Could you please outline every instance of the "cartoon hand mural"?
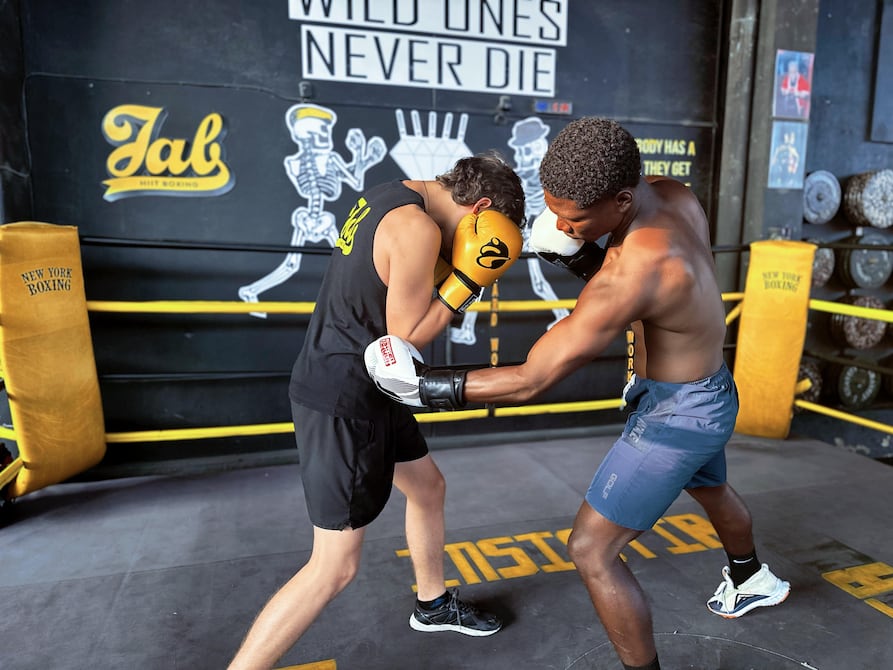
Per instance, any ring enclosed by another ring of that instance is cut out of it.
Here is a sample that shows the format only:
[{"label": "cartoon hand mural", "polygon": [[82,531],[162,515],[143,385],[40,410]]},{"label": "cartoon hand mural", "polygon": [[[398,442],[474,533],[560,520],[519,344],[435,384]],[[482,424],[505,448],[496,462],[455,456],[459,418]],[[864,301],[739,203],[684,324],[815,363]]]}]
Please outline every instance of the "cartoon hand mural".
[{"label": "cartoon hand mural", "polygon": [[472,152],[464,141],[468,118],[467,114],[460,114],[456,137],[450,137],[453,121],[453,115],[450,111],[445,115],[441,134],[437,136],[437,113],[432,111],[428,115],[428,128],[426,133],[422,130],[420,113],[414,109],[410,113],[413,130],[412,134],[407,133],[403,109],[397,109],[395,113],[399,137],[399,141],[390,150],[391,157],[403,171],[409,179],[424,180],[431,180],[437,175],[447,171],[461,158],[472,155]]}]

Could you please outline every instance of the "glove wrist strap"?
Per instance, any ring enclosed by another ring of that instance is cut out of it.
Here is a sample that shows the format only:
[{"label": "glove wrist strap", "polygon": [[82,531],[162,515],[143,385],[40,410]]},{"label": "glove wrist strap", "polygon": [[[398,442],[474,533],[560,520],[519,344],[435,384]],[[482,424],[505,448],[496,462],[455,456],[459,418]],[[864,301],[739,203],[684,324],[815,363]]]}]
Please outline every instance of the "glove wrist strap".
[{"label": "glove wrist strap", "polygon": [[593,242],[587,240],[577,252],[571,255],[562,255],[554,252],[540,251],[536,252],[542,259],[557,266],[565,268],[578,277],[586,281],[599,271],[606,255],[606,250]]},{"label": "glove wrist strap", "polygon": [[483,293],[483,288],[459,270],[454,269],[438,290],[438,298],[452,311],[457,314],[464,313],[469,306],[480,299]]},{"label": "glove wrist strap", "polygon": [[419,397],[423,405],[435,409],[448,409],[452,410],[464,408],[466,404],[464,388],[468,370],[463,370],[444,368],[431,368],[421,376],[419,384]]}]

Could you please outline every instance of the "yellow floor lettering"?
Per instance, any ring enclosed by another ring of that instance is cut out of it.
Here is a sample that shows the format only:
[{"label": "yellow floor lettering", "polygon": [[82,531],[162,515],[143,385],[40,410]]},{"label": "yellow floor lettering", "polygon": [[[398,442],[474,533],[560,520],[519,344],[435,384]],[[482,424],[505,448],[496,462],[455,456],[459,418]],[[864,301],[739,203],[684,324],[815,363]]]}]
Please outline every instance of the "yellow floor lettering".
[{"label": "yellow floor lettering", "polygon": [[470,542],[459,542],[445,545],[446,552],[457,568],[467,584],[473,584],[480,583],[480,578],[464,555],[463,551],[469,556],[487,581],[496,581],[500,579],[497,573],[474,543]]},{"label": "yellow floor lettering", "polygon": [[[576,569],[574,563],[563,559],[554,549],[548,545],[545,539],[554,536],[549,532],[532,532],[514,536],[515,540],[521,542],[528,541],[550,562],[539,567],[542,571],[548,573],[562,571],[567,571]],[[570,528],[565,531],[558,531],[558,533],[566,533],[563,542],[566,546],[567,538],[570,532]]]},{"label": "yellow floor lettering", "polygon": [[[491,581],[530,576],[539,572],[550,573],[576,570],[576,565],[547,541],[552,538],[566,547],[573,528],[564,528],[554,532],[544,531],[534,531],[511,536],[504,536],[445,544],[444,550],[462,579],[449,579],[445,582],[447,587],[455,587],[463,584],[480,584],[482,580]],[[670,554],[684,554],[703,551],[722,547],[715,530],[707,519],[696,514],[677,514],[660,518],[651,529],[655,534],[668,542],[666,549]],[[658,554],[637,539],[628,543],[627,548],[645,559],[658,558]],[[512,543],[529,543],[548,561],[540,566],[535,555],[531,556],[529,549]],[[664,524],[679,530],[697,542],[689,542],[672,533]],[[403,548],[394,551],[398,557],[410,557],[409,549]],[[512,562],[506,565],[497,561],[495,567],[488,559],[507,559]],[[879,591],[893,590],[893,582]],[[878,580],[888,579],[887,574],[874,576]],[[622,561],[627,561],[627,552],[619,554]],[[412,590],[417,593],[418,587],[413,583]],[[888,607],[883,602],[880,607]]]},{"label": "yellow floor lettering", "polygon": [[277,669],[278,670],[337,670],[335,659],[330,659],[328,660],[315,662],[307,664],[289,666]]},{"label": "yellow floor lettering", "polygon": [[881,612],[889,617],[893,618],[893,607],[875,598],[869,598],[863,601],[875,609]]},{"label": "yellow floor lettering", "polygon": [[864,599],[893,591],[893,568],[884,562],[876,562],[828,572],[822,575],[825,579],[841,589],[860,599]]},{"label": "yellow floor lettering", "polygon": [[687,543],[660,526],[665,520],[661,518],[656,522],[652,528],[654,532],[670,542],[672,545],[667,548],[670,553],[675,554],[682,554],[700,551],[705,551],[706,547],[700,543]]},{"label": "yellow floor lettering", "polygon": [[510,558],[515,562],[515,566],[496,568],[499,574],[506,579],[532,575],[538,572],[539,568],[533,560],[526,554],[522,548],[516,546],[500,547],[499,545],[515,542],[512,537],[498,537],[478,540],[476,544],[486,557],[505,557]]},{"label": "yellow floor lettering", "polygon": [[[658,556],[638,540],[634,540],[627,544],[644,558],[655,558]],[[564,529],[555,533],[556,537],[562,541],[566,545],[572,529]],[[575,568],[574,563],[569,563],[571,569]],[[626,561],[626,557],[621,554],[622,560]]]},{"label": "yellow floor lettering", "polygon": [[638,540],[634,540],[627,544],[631,548],[638,552],[642,557],[650,559],[658,557],[656,554],[650,550]]},{"label": "yellow floor lettering", "polygon": [[696,514],[678,514],[663,517],[663,520],[671,524],[681,531],[687,534],[708,548],[713,549],[723,547],[714,528],[708,520]]}]

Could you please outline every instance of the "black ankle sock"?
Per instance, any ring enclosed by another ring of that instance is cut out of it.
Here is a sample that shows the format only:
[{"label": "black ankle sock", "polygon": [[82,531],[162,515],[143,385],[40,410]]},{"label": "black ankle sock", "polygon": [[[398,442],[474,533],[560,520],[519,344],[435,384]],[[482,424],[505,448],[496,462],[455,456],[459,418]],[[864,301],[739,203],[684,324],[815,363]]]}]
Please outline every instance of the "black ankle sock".
[{"label": "black ankle sock", "polygon": [[654,659],[649,663],[645,665],[639,666],[633,666],[623,663],[624,670],[660,670],[660,666],[657,654]]},{"label": "black ankle sock", "polygon": [[446,590],[442,595],[435,599],[430,601],[425,601],[417,600],[418,604],[424,609],[430,610],[439,608],[448,601],[449,594]]},{"label": "black ankle sock", "polygon": [[742,555],[735,555],[727,553],[729,564],[730,576],[735,586],[738,586],[761,569],[761,565],[758,560],[755,549],[748,554]]}]

